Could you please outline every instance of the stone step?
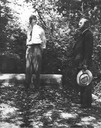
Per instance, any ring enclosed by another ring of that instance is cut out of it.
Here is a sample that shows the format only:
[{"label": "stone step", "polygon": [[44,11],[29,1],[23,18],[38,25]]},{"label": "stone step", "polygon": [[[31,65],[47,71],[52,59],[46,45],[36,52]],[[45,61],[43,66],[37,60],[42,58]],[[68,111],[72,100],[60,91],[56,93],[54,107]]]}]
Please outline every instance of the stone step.
[{"label": "stone step", "polygon": [[[51,84],[57,84],[62,85],[62,75],[60,74],[40,74],[40,78],[42,83]],[[0,74],[0,81],[9,81],[14,80],[21,81],[25,80],[25,74]],[[35,78],[35,76],[33,73],[33,78]]]}]

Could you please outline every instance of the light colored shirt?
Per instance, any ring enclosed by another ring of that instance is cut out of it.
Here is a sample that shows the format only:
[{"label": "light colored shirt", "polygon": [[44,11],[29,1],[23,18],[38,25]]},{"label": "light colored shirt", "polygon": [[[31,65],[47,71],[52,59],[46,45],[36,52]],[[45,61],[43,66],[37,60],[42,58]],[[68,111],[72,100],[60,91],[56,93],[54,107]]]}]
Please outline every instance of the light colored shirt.
[{"label": "light colored shirt", "polygon": [[42,48],[46,48],[46,40],[45,33],[43,29],[43,28],[36,24],[35,24],[32,29],[32,35],[31,33],[31,29],[29,28],[27,35],[27,40],[26,45],[40,44],[42,45]]}]

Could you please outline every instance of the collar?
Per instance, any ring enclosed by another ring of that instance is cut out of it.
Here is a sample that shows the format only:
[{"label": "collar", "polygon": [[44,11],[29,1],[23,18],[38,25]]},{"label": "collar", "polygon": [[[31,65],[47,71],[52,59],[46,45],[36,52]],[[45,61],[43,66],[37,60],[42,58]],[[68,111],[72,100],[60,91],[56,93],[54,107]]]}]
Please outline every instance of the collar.
[{"label": "collar", "polygon": [[83,35],[88,29],[89,28],[85,29],[82,33]]},{"label": "collar", "polygon": [[37,24],[33,24],[35,25],[32,25],[32,28],[36,26],[37,26]]}]

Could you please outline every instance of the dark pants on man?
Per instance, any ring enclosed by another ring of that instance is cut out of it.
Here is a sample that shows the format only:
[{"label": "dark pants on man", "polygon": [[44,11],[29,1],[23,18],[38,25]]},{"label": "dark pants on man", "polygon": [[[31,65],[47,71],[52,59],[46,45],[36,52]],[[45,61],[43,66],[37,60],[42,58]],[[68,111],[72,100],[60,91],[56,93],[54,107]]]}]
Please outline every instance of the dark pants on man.
[{"label": "dark pants on man", "polygon": [[[80,101],[81,107],[85,107],[86,108],[87,107],[91,107],[92,99],[92,81],[88,86],[84,86],[76,85],[79,86],[80,96]],[[81,70],[79,68],[77,73]],[[90,68],[90,70],[91,70],[91,69]]]},{"label": "dark pants on man", "polygon": [[92,99],[92,83],[89,85],[84,87],[80,87],[80,101],[81,107],[91,107]]},{"label": "dark pants on man", "polygon": [[[34,45],[27,46],[26,55],[26,74],[25,79],[26,87],[29,88],[31,83],[33,83],[35,87],[35,88],[39,88],[40,84],[40,77],[41,67],[42,55],[42,51],[41,44],[32,44]],[[32,79],[32,75],[34,74],[35,75],[35,79]]]}]

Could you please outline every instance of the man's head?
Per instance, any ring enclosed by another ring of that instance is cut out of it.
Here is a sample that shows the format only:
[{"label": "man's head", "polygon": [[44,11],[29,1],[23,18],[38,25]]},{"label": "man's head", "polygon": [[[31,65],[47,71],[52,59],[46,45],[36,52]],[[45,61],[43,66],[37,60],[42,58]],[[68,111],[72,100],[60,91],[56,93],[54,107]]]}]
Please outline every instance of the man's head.
[{"label": "man's head", "polygon": [[34,23],[35,25],[37,21],[37,17],[35,15],[31,15],[29,19],[29,23],[33,25]]},{"label": "man's head", "polygon": [[81,18],[79,22],[79,28],[81,29],[85,29],[89,27],[89,23],[88,19],[84,18]]}]

